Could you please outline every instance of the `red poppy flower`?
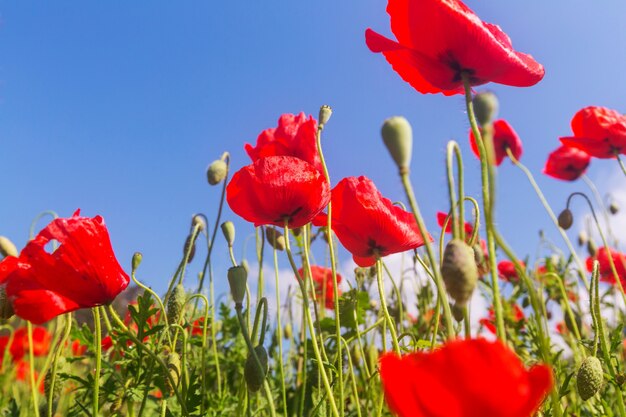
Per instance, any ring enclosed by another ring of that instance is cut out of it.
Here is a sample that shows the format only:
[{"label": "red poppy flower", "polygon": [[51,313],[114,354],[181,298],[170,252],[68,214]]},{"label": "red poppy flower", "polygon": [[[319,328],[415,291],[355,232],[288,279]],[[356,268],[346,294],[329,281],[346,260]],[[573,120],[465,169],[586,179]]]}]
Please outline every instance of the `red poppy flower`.
[{"label": "red poppy flower", "polygon": [[622,286],[626,288],[626,255],[611,249],[607,249],[605,246],[598,249],[596,256],[587,258],[586,265],[589,272],[593,272],[593,261],[596,260],[599,262],[599,268],[600,280],[613,284],[616,283],[612,270],[609,258],[610,255],[616,268],[617,275],[619,276]]},{"label": "red poppy flower", "polygon": [[[311,266],[311,277],[315,287],[315,291],[317,299],[320,303],[324,299],[324,304],[327,309],[334,309],[334,301],[332,269],[319,266]],[[337,280],[337,284],[341,283],[342,279],[341,274],[336,274]],[[301,267],[298,271],[300,277],[304,276],[304,271]],[[341,294],[341,292],[338,287],[338,293]]]},{"label": "red poppy flower", "polygon": [[[448,215],[448,213],[442,212],[437,212],[437,222],[439,226],[443,228],[443,226],[445,222],[445,220]],[[473,226],[470,222],[465,222],[464,225],[464,230],[466,235],[471,235],[473,232]],[[450,219],[445,230],[445,233],[452,233],[452,219]]]},{"label": "red poppy flower", "polygon": [[[402,252],[420,247],[424,244],[424,240],[419,231],[412,213],[406,211],[395,205],[388,199],[383,197],[370,179],[363,176],[343,178],[332,190],[332,228],[345,248],[352,253],[355,262],[363,268],[374,264],[377,256],[383,257],[395,253]],[[326,215],[319,215],[313,223],[317,226],[323,226],[327,224]]]},{"label": "red poppy flower", "polygon": [[[519,277],[515,268],[515,264],[511,261],[507,260],[503,260],[498,263],[497,267],[500,278],[509,282],[518,281]],[[521,267],[525,268],[525,263],[520,261]]]},{"label": "red poppy flower", "polygon": [[[16,372],[16,379],[23,382],[28,383],[30,382],[30,365],[28,361],[22,360],[17,361],[15,366]],[[42,380],[38,388],[40,393],[44,393],[45,390],[44,381]],[[37,380],[40,375],[35,371],[34,375],[34,379]]]},{"label": "red poppy flower", "polygon": [[527,369],[513,351],[499,341],[490,342],[483,339],[450,341],[441,348],[428,353],[418,352],[399,357],[391,353],[384,355],[380,361],[380,372],[387,403],[390,409],[401,417],[529,417],[538,409],[553,385],[552,371],[548,365],[537,365]]},{"label": "red poppy flower", "polygon": [[236,172],[227,187],[227,201],[231,209],[237,214],[246,220],[252,222],[257,226],[264,225],[272,225],[283,227],[286,219],[292,229],[308,224],[330,201],[330,186],[321,173],[311,164],[301,159],[290,156],[269,156],[258,160]]},{"label": "red poppy flower", "polygon": [[[14,333],[10,349],[11,354],[14,360],[20,360],[28,353],[29,349],[28,333],[26,327],[19,327]],[[32,336],[33,340],[33,352],[35,356],[42,356],[47,354],[50,348],[51,334],[43,327],[34,327]]]},{"label": "red poppy flower", "polygon": [[73,356],[83,356],[86,352],[88,347],[82,344],[81,344],[80,340],[76,339],[72,341],[71,347]]},{"label": "red poppy flower", "polygon": [[[499,166],[507,155],[507,149],[510,149],[515,159],[519,160],[523,152],[522,143],[519,137],[510,125],[509,123],[502,119],[493,122],[493,147],[494,151],[495,165]],[[473,153],[478,157],[480,157],[479,149],[476,142],[472,131],[470,131],[470,143]]]},{"label": "red poppy flower", "polygon": [[[191,335],[193,336],[197,336],[202,337],[203,333],[204,321],[204,317],[200,317],[194,321],[193,322],[191,326]],[[208,332],[208,327],[207,330]]]},{"label": "red poppy flower", "polygon": [[590,163],[591,157],[585,152],[576,148],[565,146],[561,146],[554,151],[549,155],[544,168],[543,173],[554,178],[569,181],[574,181],[584,174]]},{"label": "red poppy flower", "polygon": [[[71,218],[59,218],[54,220],[26,245],[18,257],[9,257],[0,262],[0,285],[5,286],[6,293],[13,306],[16,315],[37,324],[45,322],[61,314],[79,309],[93,307],[109,303],[129,284],[129,277],[121,268],[114,255],[104,220],[99,216],[92,218],[80,217],[78,209]],[[52,253],[45,247],[52,240],[58,241],[59,247]]]},{"label": "red poppy flower", "polygon": [[571,122],[571,125],[574,136],[559,138],[563,145],[579,149],[594,157],[601,158],[614,158],[620,154],[626,154],[626,116],[616,111],[603,107],[591,106],[579,110],[574,116]]},{"label": "red poppy flower", "polygon": [[299,115],[287,114],[281,115],[278,121],[278,127],[264,130],[258,137],[256,146],[254,147],[250,144],[245,144],[245,149],[253,162],[263,157],[274,156],[291,156],[299,158],[313,165],[321,172],[322,168],[321,160],[318,153],[316,140],[317,126],[317,122],[311,115],[307,118],[302,111]]},{"label": "red poppy flower", "polygon": [[[516,304],[504,304],[505,324],[507,323],[516,324],[525,319],[524,311]],[[490,307],[488,311],[488,317],[480,319],[478,322],[493,334],[496,335],[495,314],[493,307]]]},{"label": "red poppy flower", "polygon": [[372,52],[382,52],[395,71],[407,82],[421,93],[441,93],[448,95],[463,93],[462,73],[468,73],[470,84],[475,86],[491,82],[520,87],[531,86],[539,82],[544,77],[544,68],[529,55],[514,50],[509,38],[498,26],[484,22],[459,0],[389,0],[387,10],[391,20],[391,29],[399,42],[392,41],[368,28],[365,33],[367,45]]}]

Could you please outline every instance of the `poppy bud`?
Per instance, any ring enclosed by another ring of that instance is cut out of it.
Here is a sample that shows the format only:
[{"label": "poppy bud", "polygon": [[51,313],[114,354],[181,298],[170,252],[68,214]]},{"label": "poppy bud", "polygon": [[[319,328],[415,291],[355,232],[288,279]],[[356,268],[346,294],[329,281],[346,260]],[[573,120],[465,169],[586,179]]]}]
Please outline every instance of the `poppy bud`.
[{"label": "poppy bud", "polygon": [[459,307],[464,307],[470,299],[478,280],[478,271],[473,251],[466,243],[459,239],[453,239],[447,245],[445,249],[441,266],[441,271],[447,290],[451,297],[455,300]]},{"label": "poppy bud", "polygon": [[167,390],[172,394],[173,394],[179,384],[181,373],[181,368],[180,357],[177,352],[173,351],[167,354],[166,361],[168,372],[174,384],[172,387],[172,383],[169,378],[165,378],[165,385]]},{"label": "poppy bud", "polygon": [[136,252],[133,254],[132,263],[132,268],[133,272],[137,270],[142,261],[142,253],[138,252]]},{"label": "poppy bud", "polygon": [[587,243],[587,251],[589,256],[591,257],[595,257],[597,253],[597,247],[595,243],[592,239],[589,239]]},{"label": "poppy bud", "polygon": [[572,226],[573,222],[573,215],[571,211],[567,208],[566,208],[559,214],[558,219],[558,223],[561,228],[565,230],[567,230]]},{"label": "poppy bud", "polygon": [[585,230],[581,230],[578,235],[578,245],[582,247],[582,246],[586,244],[588,240],[588,236]]},{"label": "poppy bud", "polygon": [[412,129],[410,123],[403,117],[399,116],[395,116],[385,120],[382,127],[381,132],[384,143],[401,172],[407,171],[410,164],[412,153]]},{"label": "poppy bud", "polygon": [[166,313],[169,324],[175,324],[179,321],[185,301],[186,296],[184,288],[182,284],[178,284],[174,289],[171,295],[168,300],[167,305],[167,309]]},{"label": "poppy bud", "polygon": [[0,236],[0,253],[3,257],[12,256],[16,257],[18,256],[18,252],[16,246],[7,238],[3,236]]},{"label": "poppy bud", "polygon": [[585,359],[579,369],[577,375],[577,386],[579,394],[584,401],[585,401],[593,396],[600,390],[603,380],[603,372],[602,365],[599,359],[593,356],[590,356]]},{"label": "poppy bud", "polygon": [[221,226],[222,232],[230,248],[231,247],[232,247],[234,243],[235,237],[235,229],[234,225],[231,221],[227,221],[221,224]]},{"label": "poppy bud", "polygon": [[[565,314],[564,316],[564,320],[566,327],[570,332],[574,333],[574,327],[569,315],[570,314]],[[574,318],[577,328],[580,329],[582,325],[582,320],[581,315],[575,312],[574,313]]]},{"label": "poppy bud", "polygon": [[250,269],[248,261],[245,259],[244,258],[241,262],[241,266],[245,269],[246,273],[249,273]]},{"label": "poppy bud", "polygon": [[457,303],[456,303],[451,307],[452,314],[454,318],[457,322],[461,322],[464,318],[465,312],[465,306],[461,306]]},{"label": "poppy bud", "polygon": [[206,230],[206,223],[204,218],[200,215],[194,215],[192,218],[192,228],[196,228],[199,230],[197,231],[202,231]]},{"label": "poppy bud", "polygon": [[266,238],[269,244],[275,249],[280,251],[284,251],[286,246],[285,238],[282,233],[273,228],[266,228],[265,232]]},{"label": "poppy bud", "polygon": [[619,374],[616,374],[615,379],[616,384],[621,387],[626,381],[626,374],[621,373],[617,373]]},{"label": "poppy bud", "polygon": [[482,264],[486,261],[485,256],[485,255],[481,246],[479,243],[475,243],[473,247],[474,255],[474,259],[477,265],[481,265]]},{"label": "poppy bud", "polygon": [[322,105],[319,111],[318,120],[320,126],[324,126],[329,120],[332,115],[332,109],[331,107],[327,105]]},{"label": "poppy bud", "polygon": [[184,246],[183,251],[183,255],[187,255],[188,252],[188,254],[187,263],[191,263],[195,255],[196,248],[195,241],[194,239],[192,242],[192,235],[189,235],[186,240]]},{"label": "poppy bud", "polygon": [[609,210],[612,215],[614,215],[618,213],[619,211],[619,205],[614,201],[612,201],[609,206]]},{"label": "poppy bud", "polygon": [[522,299],[522,308],[527,308],[530,304],[530,300],[527,296]]},{"label": "poppy bud", "polygon": [[5,320],[11,318],[14,314],[13,307],[8,298],[6,294],[4,286],[0,286],[0,320]]},{"label": "poppy bud", "polygon": [[220,159],[211,163],[207,169],[207,177],[209,185],[217,185],[225,179],[228,172],[228,166],[226,162]]},{"label": "poppy bud", "polygon": [[262,345],[257,345],[254,350],[262,368],[260,367],[251,351],[246,360],[244,371],[244,376],[249,392],[256,392],[260,390],[264,382],[269,369],[268,362],[268,353]]},{"label": "poppy bud", "polygon": [[476,119],[479,125],[483,126],[489,124],[496,119],[499,109],[499,102],[497,96],[493,92],[487,91],[478,93],[474,96],[472,102]]},{"label": "poppy bud", "polygon": [[375,370],[378,365],[379,353],[378,349],[374,344],[370,344],[367,350],[367,354],[368,366],[370,370]]},{"label": "poppy bud", "polygon": [[241,306],[245,296],[246,291],[247,277],[247,273],[245,269],[241,266],[237,266],[229,268],[228,273],[228,278],[231,294],[235,304]]},{"label": "poppy bud", "polygon": [[284,327],[284,332],[283,330],[284,338],[288,340],[292,338],[293,334],[292,326],[291,323],[287,323]]},{"label": "poppy bud", "polygon": [[352,362],[357,365],[360,364],[363,358],[362,357],[361,349],[359,348],[358,344],[354,344],[356,345],[353,345],[352,353]]}]

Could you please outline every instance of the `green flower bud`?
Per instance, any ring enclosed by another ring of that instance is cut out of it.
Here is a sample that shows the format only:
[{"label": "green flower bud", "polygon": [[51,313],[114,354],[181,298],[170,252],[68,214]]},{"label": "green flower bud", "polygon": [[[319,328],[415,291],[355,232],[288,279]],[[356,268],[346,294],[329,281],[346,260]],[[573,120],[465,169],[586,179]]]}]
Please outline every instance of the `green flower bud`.
[{"label": "green flower bud", "polygon": [[476,119],[479,125],[482,126],[489,124],[494,121],[497,117],[499,109],[499,102],[497,96],[493,92],[487,91],[478,93],[474,96],[472,102]]},{"label": "green flower bud", "polygon": [[273,228],[265,228],[265,235],[268,242],[275,249],[280,251],[284,251],[286,246],[285,238],[282,233]]},{"label": "green flower bud", "polygon": [[465,307],[468,301],[469,301],[478,281],[478,271],[473,251],[466,243],[459,239],[453,239],[447,245],[445,249],[441,266],[441,271],[447,290],[451,297],[455,300],[459,307]]},{"label": "green flower bud", "polygon": [[457,303],[453,304],[455,305],[452,305],[451,311],[454,318],[459,323],[463,321],[465,314],[465,310],[466,306],[461,306]]},{"label": "green flower bud", "polygon": [[262,368],[260,367],[251,351],[246,360],[244,370],[244,378],[249,391],[252,392],[256,392],[260,390],[263,385],[269,369],[268,362],[268,353],[262,345],[257,345],[254,350]]},{"label": "green flower bud", "polygon": [[293,335],[293,331],[291,323],[287,323],[284,327],[283,334],[285,339],[287,340],[291,339]]},{"label": "green flower bud", "polygon": [[593,356],[590,356],[585,359],[579,369],[577,375],[577,386],[579,394],[584,401],[585,401],[594,396],[601,388],[603,381],[603,372],[602,365],[599,359]]},{"label": "green flower bud", "polygon": [[185,242],[183,249],[183,256],[187,256],[188,253],[187,263],[191,263],[194,258],[196,249],[195,240],[192,240],[192,235],[188,235]]},{"label": "green flower bud", "polygon": [[7,238],[3,236],[0,236],[0,253],[3,257],[12,256],[16,257],[18,256],[18,252],[16,246]]},{"label": "green flower bud", "polygon": [[587,251],[590,257],[595,257],[597,253],[597,247],[594,241],[590,238],[587,243]]},{"label": "green flower bud", "polygon": [[192,218],[192,228],[198,228],[198,231],[202,231],[206,230],[206,222],[203,216],[199,215],[194,215]]},{"label": "green flower bud", "polygon": [[222,232],[230,248],[231,247],[232,247],[234,243],[235,237],[235,229],[234,225],[231,221],[227,221],[221,224],[221,226]]},{"label": "green flower bud", "polygon": [[168,299],[167,306],[166,314],[169,324],[175,324],[179,322],[182,312],[186,297],[185,290],[182,284],[178,284],[174,289]]},{"label": "green flower bud", "polygon": [[581,230],[578,235],[578,245],[581,247],[587,243],[589,238],[585,230]]},{"label": "green flower bud", "polygon": [[573,215],[571,211],[567,208],[566,208],[559,214],[558,219],[558,223],[561,228],[565,230],[567,230],[572,226],[573,222]]},{"label": "green flower bud", "polygon": [[[571,320],[569,314],[565,314],[564,317],[564,322],[569,332],[574,333],[574,324]],[[582,325],[582,320],[581,315],[575,312],[574,313],[574,318],[577,329],[581,329]]]},{"label": "green flower bud", "polygon": [[248,261],[245,259],[244,258],[241,262],[241,266],[245,269],[246,273],[249,273],[250,269]]},{"label": "green flower bud", "polygon": [[0,320],[7,319],[11,318],[14,314],[14,309],[6,294],[5,287],[2,285],[0,285]]},{"label": "green flower bud", "polygon": [[374,370],[376,369],[378,365],[379,353],[378,349],[374,344],[370,344],[367,349],[367,356],[368,366],[370,370]]},{"label": "green flower bud", "polygon": [[244,299],[246,292],[247,277],[247,273],[244,267],[240,266],[231,267],[228,271],[228,279],[232,297],[236,305],[241,305]]},{"label": "green flower bud", "polygon": [[137,270],[142,261],[142,253],[139,252],[135,252],[133,255],[132,262],[132,270],[133,272]]},{"label": "green flower bud", "polygon": [[332,115],[332,109],[331,107],[327,105],[322,105],[319,111],[318,120],[320,126],[324,126],[329,120]]},{"label": "green flower bud", "polygon": [[354,346],[353,344],[352,355],[352,362],[357,365],[360,364],[363,358],[362,355],[361,350],[358,345],[359,344],[355,344]]},{"label": "green flower bud", "polygon": [[395,116],[385,120],[381,130],[382,137],[385,145],[401,172],[408,172],[412,154],[412,129],[410,123],[403,117],[399,116]]},{"label": "green flower bud", "polygon": [[228,166],[226,162],[220,159],[211,163],[207,169],[207,180],[210,185],[217,185],[225,179],[228,172]]},{"label": "green flower bud", "polygon": [[168,390],[170,395],[174,393],[178,386],[180,381],[181,373],[181,366],[180,357],[177,352],[173,351],[166,354],[166,363],[169,375],[170,375],[174,385],[173,385],[169,378],[166,377],[165,382],[166,389]]}]

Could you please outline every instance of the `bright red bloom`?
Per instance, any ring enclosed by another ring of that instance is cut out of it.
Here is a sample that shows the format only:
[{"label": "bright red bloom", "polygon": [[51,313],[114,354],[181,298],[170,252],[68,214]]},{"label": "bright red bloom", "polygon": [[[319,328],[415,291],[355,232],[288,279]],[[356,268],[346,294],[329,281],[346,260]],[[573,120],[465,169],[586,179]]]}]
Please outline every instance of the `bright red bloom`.
[{"label": "bright red bloom", "polygon": [[[503,260],[498,263],[497,267],[500,278],[509,282],[518,281],[519,277],[515,268],[515,264],[511,261],[507,260]],[[519,261],[522,268],[526,268],[524,262]]]},{"label": "bright red bloom", "polygon": [[[193,321],[193,322],[191,326],[191,335],[194,336],[198,336],[202,337],[203,333],[203,328],[205,319],[203,318],[205,317],[201,317]],[[208,332],[208,327],[207,330]]]},{"label": "bright red bloom", "polygon": [[[523,152],[522,143],[519,137],[510,125],[509,123],[502,119],[493,122],[493,144],[495,165],[499,166],[507,155],[507,149],[510,149],[515,159],[519,160]],[[480,157],[479,149],[476,142],[472,131],[470,130],[469,136],[471,148],[474,154],[478,157]]]},{"label": "bright red bloom", "polygon": [[302,111],[299,115],[289,114],[285,114],[281,115],[278,121],[278,127],[264,130],[258,137],[256,146],[254,147],[250,144],[245,144],[245,149],[253,163],[261,157],[275,156],[291,156],[299,158],[313,165],[321,172],[322,168],[321,160],[318,153],[316,140],[317,126],[317,121],[311,116],[307,117]]},{"label": "bright red bloom", "polygon": [[539,82],[544,77],[544,68],[529,55],[514,50],[508,36],[496,25],[483,22],[466,6],[460,0],[389,0],[387,10],[391,20],[391,29],[399,42],[391,40],[367,28],[365,35],[367,45],[372,52],[382,52],[395,71],[407,82],[421,93],[441,93],[448,95],[463,93],[462,73],[467,73],[471,85],[475,86],[491,82],[520,87],[531,86]]},{"label": "bright red bloom", "polygon": [[380,372],[387,403],[390,409],[400,417],[529,417],[538,409],[553,385],[552,371],[548,365],[537,365],[527,369],[513,351],[499,341],[490,342],[483,339],[450,341],[441,348],[428,353],[418,352],[399,357],[392,353],[385,354],[380,361]]},{"label": "bright red bloom", "polygon": [[617,275],[619,276],[622,286],[626,288],[626,255],[611,249],[607,249],[605,246],[598,249],[596,256],[587,258],[586,265],[589,272],[593,272],[593,261],[596,260],[599,262],[599,268],[600,280],[613,284],[616,283],[609,258],[610,255],[616,268]]},{"label": "bright red bloom", "polygon": [[549,155],[544,168],[543,173],[554,178],[569,181],[574,181],[584,174],[590,163],[591,157],[585,152],[576,148],[565,146],[561,146],[554,151]]},{"label": "bright red bloom", "polygon": [[[321,302],[323,297],[325,301],[325,307],[328,309],[334,309],[334,299],[333,286],[332,269],[319,266],[311,266],[311,277],[315,287],[315,293],[318,301]],[[336,275],[337,279],[337,284],[341,283],[342,279],[341,275],[337,273]],[[304,277],[304,271],[301,267],[298,271],[300,277]],[[339,296],[341,292],[338,287]]]},{"label": "bright red bloom", "polygon": [[[351,252],[356,263],[363,268],[374,264],[377,256],[382,257],[395,253],[402,252],[420,247],[424,244],[424,240],[419,231],[412,213],[408,212],[397,206],[393,205],[389,199],[383,197],[370,179],[363,176],[343,178],[332,190],[332,220],[331,225],[339,240],[347,250]],[[314,221],[315,226],[323,226],[327,224],[326,215],[320,215]]]},{"label": "bright red bloom", "polygon": [[[99,216],[92,218],[80,217],[78,209],[71,218],[59,218],[54,220],[26,245],[18,257],[7,257],[0,264],[0,285],[6,286],[6,293],[13,306],[16,315],[37,324],[45,322],[61,314],[79,309],[93,307],[109,303],[129,284],[129,278],[117,261],[112,249],[109,236],[103,219]],[[56,240],[60,246],[52,253],[44,247],[52,240]]]},{"label": "bright red bloom", "polygon": [[236,172],[227,187],[227,201],[230,207],[235,213],[258,226],[263,225],[271,225],[283,227],[286,219],[291,228],[301,227],[309,223],[328,203],[330,199],[330,186],[321,173],[311,164],[301,159],[290,156],[269,156],[258,160]]},{"label": "bright red bloom", "polygon": [[[504,314],[505,324],[508,323],[516,324],[525,319],[524,311],[516,304],[511,305],[509,304],[504,304]],[[488,317],[480,319],[478,322],[493,334],[496,335],[495,314],[494,307],[490,307],[488,311]]]},{"label": "bright red bloom", "polygon": [[[448,215],[448,213],[442,212],[437,212],[437,222],[439,226],[443,228],[443,226],[445,222],[445,220]],[[466,235],[471,235],[473,232],[473,226],[470,222],[465,222],[464,225],[464,230]],[[452,219],[450,219],[445,230],[445,233],[452,233]]]},{"label": "bright red bloom", "polygon": [[571,122],[571,126],[574,136],[559,138],[563,145],[579,149],[594,157],[601,158],[614,158],[620,154],[626,154],[626,116],[614,110],[603,107],[589,106],[578,111],[574,116]]}]

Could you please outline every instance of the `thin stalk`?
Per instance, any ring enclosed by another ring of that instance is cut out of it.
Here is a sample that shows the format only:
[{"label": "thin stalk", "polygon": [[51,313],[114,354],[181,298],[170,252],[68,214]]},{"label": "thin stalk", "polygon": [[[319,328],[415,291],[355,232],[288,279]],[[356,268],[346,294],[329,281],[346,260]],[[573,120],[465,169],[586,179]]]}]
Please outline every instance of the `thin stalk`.
[{"label": "thin stalk", "polygon": [[52,365],[50,369],[50,376],[47,403],[47,417],[53,417],[54,389],[56,382],[56,372],[58,363],[58,359],[61,353],[70,334],[72,326],[72,318],[71,312],[65,315],[66,324],[63,335],[61,339],[57,345],[55,351],[53,358]]},{"label": "thin stalk", "polygon": [[[452,218],[452,226],[453,236],[465,241],[464,214],[464,202],[465,198],[464,193],[464,181],[462,157],[460,149],[458,145],[455,141],[449,141],[446,150],[446,167],[448,186],[448,191],[450,202],[450,207]],[[455,195],[454,186],[453,157],[456,157],[458,178],[458,189],[459,215],[457,218],[455,208],[457,204],[457,199]]]},{"label": "thin stalk", "polygon": [[101,325],[99,308],[95,306],[92,310],[94,321],[95,345],[96,363],[94,380],[93,395],[93,401],[92,408],[94,417],[98,417],[99,407],[99,391],[101,367],[102,346],[101,343]]},{"label": "thin stalk", "polygon": [[614,242],[615,246],[617,246],[617,240],[614,235],[612,229],[610,225],[610,220],[607,209],[597,188],[591,179],[584,173],[581,177],[585,183],[591,191],[603,215],[605,222],[609,235]]},{"label": "thin stalk", "polygon": [[31,390],[31,398],[33,403],[34,411],[34,416],[39,417],[38,395],[38,389],[36,383],[34,364],[33,336],[33,329],[31,321],[27,321],[28,350],[29,360],[29,379]]},{"label": "thin stalk", "polygon": [[[382,268],[382,262],[379,257],[377,257],[376,264],[376,268],[378,288],[379,293],[380,297],[381,306],[381,310],[389,328],[391,336],[393,346],[394,350],[397,355],[401,355],[400,347],[399,346],[394,322],[390,316],[387,307],[385,297],[384,287],[382,279],[383,279]],[[383,332],[383,342],[386,337]]]},{"label": "thin stalk", "polygon": [[278,257],[276,248],[273,248],[273,257],[275,276],[275,284],[276,310],[278,339],[279,355],[279,359],[278,363],[279,367],[279,375],[281,387],[282,400],[283,400],[284,415],[288,416],[287,407],[286,392],[284,372],[283,343],[283,331],[281,319],[281,311],[280,292],[278,268]]},{"label": "thin stalk", "polygon": [[625,176],[626,174],[626,167],[623,162],[619,154],[616,154],[616,158],[621,169],[624,174]]}]

